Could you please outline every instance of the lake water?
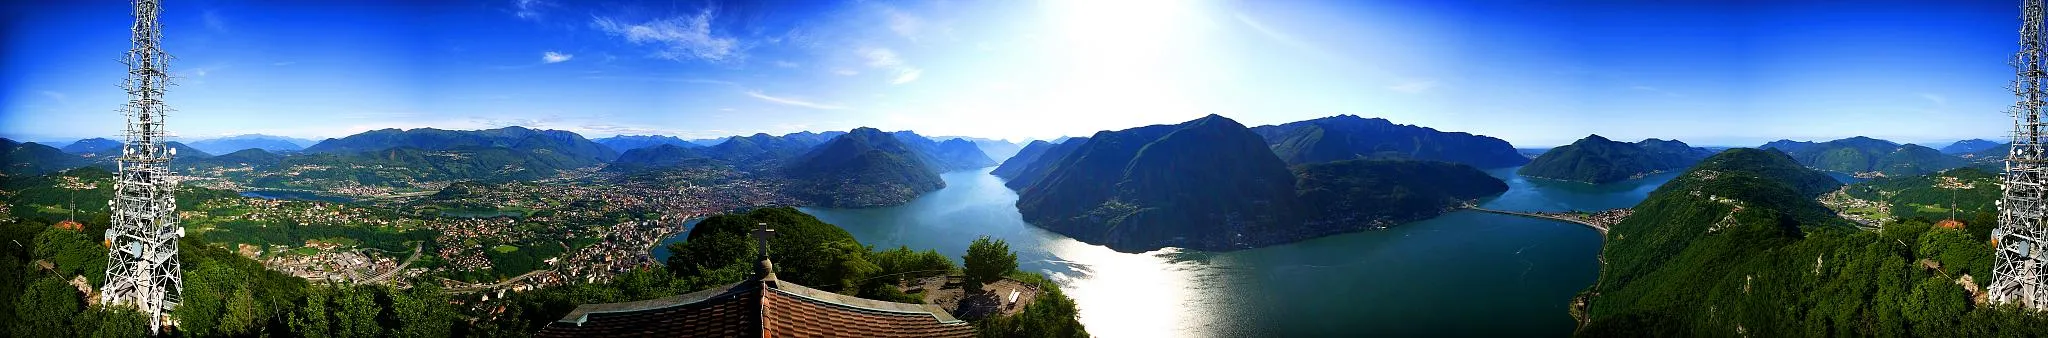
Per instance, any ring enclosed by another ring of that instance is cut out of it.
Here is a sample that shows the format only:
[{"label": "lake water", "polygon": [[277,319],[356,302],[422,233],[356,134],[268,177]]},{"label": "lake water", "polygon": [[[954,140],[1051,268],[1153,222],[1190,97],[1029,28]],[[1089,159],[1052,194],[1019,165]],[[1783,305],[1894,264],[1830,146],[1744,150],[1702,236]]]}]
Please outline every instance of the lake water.
[{"label": "lake water", "polygon": [[[1081,242],[1025,224],[1014,205],[1017,195],[983,170],[943,174],[948,186],[897,207],[862,209],[803,208],[825,221],[847,229],[860,241],[883,249],[903,245],[919,250],[937,249],[957,260],[974,238],[984,235],[1006,240],[1019,255],[1022,270],[1043,272],[1060,282],[1077,303],[1089,332],[1106,337],[1202,336],[1206,337],[1333,335],[1475,335],[1566,336],[1574,327],[1566,308],[1569,299],[1596,279],[1601,238],[1596,232],[1576,224],[1466,211],[1388,229],[1331,236],[1284,245],[1228,252],[1199,252],[1168,249],[1144,253],[1121,253]],[[1487,171],[1507,181],[1511,190],[1481,203],[1495,209],[1553,211],[1631,207],[1676,173],[1605,185],[1525,179],[1506,168]]]}]

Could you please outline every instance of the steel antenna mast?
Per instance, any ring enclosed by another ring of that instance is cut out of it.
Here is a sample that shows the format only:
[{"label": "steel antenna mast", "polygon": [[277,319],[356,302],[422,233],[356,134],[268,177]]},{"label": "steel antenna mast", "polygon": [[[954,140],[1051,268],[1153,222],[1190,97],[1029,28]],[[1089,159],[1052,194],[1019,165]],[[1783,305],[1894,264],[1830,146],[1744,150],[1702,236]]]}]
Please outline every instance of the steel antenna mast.
[{"label": "steel antenna mast", "polygon": [[128,93],[128,101],[119,109],[127,119],[121,156],[117,160],[119,172],[111,205],[110,227],[105,234],[109,250],[105,284],[101,295],[103,304],[131,306],[148,317],[152,334],[175,322],[167,315],[181,302],[182,277],[177,243],[184,234],[177,217],[174,193],[177,184],[167,165],[176,152],[166,146],[165,118],[169,110],[162,99],[171,78],[166,70],[171,57],[161,49],[160,4],[158,0],[134,0],[131,47],[122,60],[129,70],[121,87]]}]

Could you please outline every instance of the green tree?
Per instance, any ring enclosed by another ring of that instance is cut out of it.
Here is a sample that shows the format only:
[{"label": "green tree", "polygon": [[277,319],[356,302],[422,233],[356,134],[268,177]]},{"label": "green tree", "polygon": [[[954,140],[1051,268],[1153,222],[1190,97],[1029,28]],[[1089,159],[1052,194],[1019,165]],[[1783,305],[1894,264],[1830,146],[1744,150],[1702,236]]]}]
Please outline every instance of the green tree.
[{"label": "green tree", "polygon": [[827,243],[827,253],[832,256],[837,264],[832,265],[830,271],[826,276],[837,283],[841,293],[850,294],[856,293],[860,282],[870,276],[881,270],[877,265],[867,260],[867,254],[872,250],[851,239]]},{"label": "green tree", "polygon": [[1962,317],[1968,309],[1967,300],[1968,295],[1959,286],[1948,280],[1936,276],[1926,278],[1914,286],[1903,307],[1904,316],[1913,323],[1915,333],[1921,336],[1935,337],[1940,336],[1952,336],[1945,333],[1952,329],[1956,320]]},{"label": "green tree", "polygon": [[430,283],[424,283],[404,292],[392,292],[392,311],[400,326],[392,334],[399,337],[445,337],[450,335],[453,323],[453,315],[447,305],[449,298],[437,285]]},{"label": "green tree", "polygon": [[71,333],[70,320],[82,307],[81,297],[77,290],[56,276],[46,276],[31,283],[15,305],[14,310],[18,319],[14,324],[13,335],[17,337],[60,337]]},{"label": "green tree", "polygon": [[179,320],[181,329],[201,335],[228,333],[221,320],[227,297],[233,297],[238,286],[245,284],[238,273],[231,268],[224,265],[204,265],[195,267],[186,274],[188,282],[180,306],[173,311],[173,315]]},{"label": "green tree", "polygon": [[220,332],[232,335],[238,335],[247,334],[261,325],[264,320],[257,303],[253,291],[244,284],[236,289],[234,293],[228,295],[221,314],[218,327]]},{"label": "green tree", "polygon": [[74,337],[112,338],[123,337],[140,337],[147,334],[147,321],[145,316],[129,307],[122,306],[109,308],[93,308],[81,313],[74,321]]},{"label": "green tree", "polygon": [[966,254],[962,257],[965,267],[964,272],[971,282],[966,284],[970,291],[979,292],[981,284],[996,281],[1016,270],[1017,265],[1015,253],[1010,251],[1006,241],[998,239],[994,240],[987,236],[981,236],[971,243]]},{"label": "green tree", "polygon": [[309,288],[302,306],[292,312],[290,324],[291,328],[301,335],[308,337],[330,337],[331,327],[329,316],[329,299],[333,292],[331,288],[324,287]]},{"label": "green tree", "polygon": [[[55,265],[57,274],[67,279],[72,276],[82,275],[87,277],[89,282],[95,285],[103,284],[106,265],[107,251],[99,242],[81,233],[52,227],[43,231],[34,238],[35,256],[49,261]],[[13,245],[8,243],[0,243],[6,245]]]},{"label": "green tree", "polygon": [[336,293],[332,300],[340,308],[335,312],[334,331],[336,337],[349,338],[358,338],[379,337],[383,335],[383,327],[379,324],[378,319],[381,308],[376,301],[374,291],[366,287],[335,287]]}]

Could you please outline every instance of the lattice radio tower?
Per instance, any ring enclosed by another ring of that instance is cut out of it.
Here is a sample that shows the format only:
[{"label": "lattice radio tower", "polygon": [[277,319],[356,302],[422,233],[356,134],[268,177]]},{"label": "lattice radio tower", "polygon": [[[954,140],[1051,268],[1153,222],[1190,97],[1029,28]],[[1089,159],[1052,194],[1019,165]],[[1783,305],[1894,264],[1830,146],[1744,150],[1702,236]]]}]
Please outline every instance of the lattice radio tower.
[{"label": "lattice radio tower", "polygon": [[168,109],[162,99],[169,82],[167,63],[172,58],[159,47],[161,31],[158,18],[161,8],[158,0],[133,0],[135,23],[132,30],[132,46],[123,61],[129,69],[122,87],[128,92],[128,102],[119,109],[127,119],[122,155],[118,158],[119,174],[112,205],[111,226],[105,235],[110,249],[102,297],[103,304],[130,304],[148,317],[152,334],[169,324],[167,314],[179,304],[182,285],[181,266],[178,257],[178,241],[184,234],[177,218],[174,191],[176,183],[167,166],[175,152],[165,145],[167,134],[164,121]]},{"label": "lattice radio tower", "polygon": [[2048,227],[2048,198],[2048,160],[2043,153],[2044,130],[2042,120],[2044,101],[2044,85],[2048,85],[2048,74],[2044,72],[2044,45],[2048,45],[2048,39],[2044,39],[2043,0],[2025,0],[2023,6],[2020,49],[2011,60],[2018,74],[2011,87],[2017,99],[2010,111],[2015,120],[2010,152],[2007,156],[2002,198],[1998,201],[1999,225],[1994,234],[1994,242],[1997,247],[1993,281],[1989,287],[1990,297],[1994,302],[2019,304],[2025,308],[2042,309],[2048,306],[2048,286],[2044,286],[2044,268],[2048,268]]}]

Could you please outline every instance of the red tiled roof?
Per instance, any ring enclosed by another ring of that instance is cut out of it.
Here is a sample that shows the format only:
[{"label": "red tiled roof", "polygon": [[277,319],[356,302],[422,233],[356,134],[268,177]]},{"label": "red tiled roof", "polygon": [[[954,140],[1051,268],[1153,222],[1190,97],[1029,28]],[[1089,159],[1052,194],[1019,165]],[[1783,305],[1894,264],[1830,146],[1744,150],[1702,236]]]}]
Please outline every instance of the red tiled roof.
[{"label": "red tiled roof", "polygon": [[81,231],[83,226],[79,223],[71,220],[65,220],[58,223],[54,225],[54,227],[67,230],[74,231]]},{"label": "red tiled roof", "polygon": [[974,335],[973,327],[932,305],[896,303],[850,297],[769,279],[755,279],[722,287],[667,298],[634,302],[580,305],[564,318],[545,327],[536,335],[542,337],[907,337],[970,337]]}]

